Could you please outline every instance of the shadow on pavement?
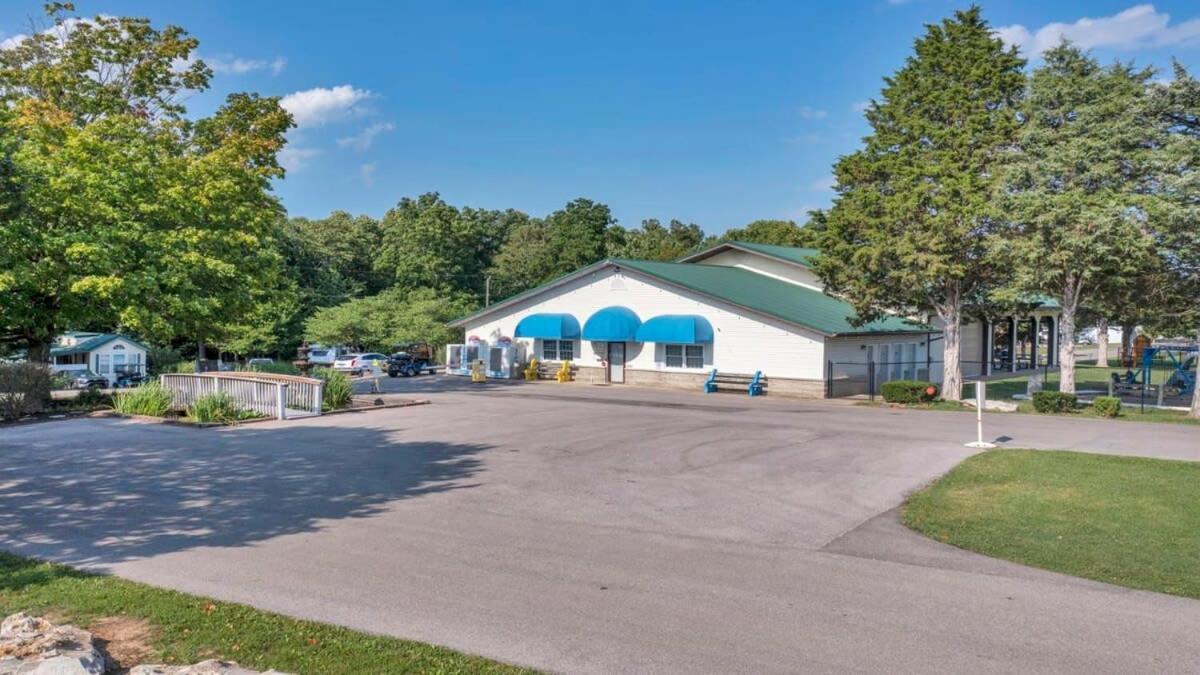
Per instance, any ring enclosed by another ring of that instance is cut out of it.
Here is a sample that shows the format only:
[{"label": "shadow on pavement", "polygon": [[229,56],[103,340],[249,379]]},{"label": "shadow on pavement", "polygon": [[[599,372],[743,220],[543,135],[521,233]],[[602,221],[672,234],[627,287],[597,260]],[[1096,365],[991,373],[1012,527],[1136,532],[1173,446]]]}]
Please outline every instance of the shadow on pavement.
[{"label": "shadow on pavement", "polygon": [[69,563],[100,565],[205,546],[240,546],[283,535],[320,530],[320,520],[366,517],[383,510],[390,502],[479,485],[469,480],[482,469],[477,455],[492,446],[476,444],[404,443],[382,430],[346,427],[242,428],[228,432],[160,427],[147,434],[145,426],[123,435],[120,421],[80,426],[80,444],[50,448],[35,442],[3,449],[4,466],[0,466],[0,549]]}]

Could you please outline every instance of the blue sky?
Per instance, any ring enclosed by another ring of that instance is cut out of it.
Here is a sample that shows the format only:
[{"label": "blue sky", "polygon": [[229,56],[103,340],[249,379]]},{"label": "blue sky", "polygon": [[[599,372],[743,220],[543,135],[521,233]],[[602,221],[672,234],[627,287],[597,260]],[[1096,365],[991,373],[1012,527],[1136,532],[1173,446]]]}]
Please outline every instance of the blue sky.
[{"label": "blue sky", "polygon": [[[803,219],[807,209],[829,205],[830,167],[839,155],[853,150],[866,130],[860,106],[880,90],[881,78],[899,67],[923,26],[965,5],[937,0],[869,0],[861,2],[485,2],[363,3],[316,2],[75,0],[81,14],[132,14],[181,25],[201,40],[199,54],[218,70],[212,88],[188,102],[193,114],[209,113],[229,92],[247,90],[281,96],[302,125],[290,135],[287,176],[276,189],[292,215],[321,216],[336,208],[379,216],[402,197],[437,190],[454,205],[518,209],[540,216],[580,196],[608,203],[622,224],[635,227],[643,218],[685,219],[714,234],[759,218]],[[984,3],[987,19],[1030,55],[1065,33],[1106,61],[1118,58],[1166,67],[1173,55],[1194,70],[1200,69],[1200,7],[1194,2],[1006,2]],[[24,33],[40,12],[41,0],[7,0],[0,10],[0,39]]]}]

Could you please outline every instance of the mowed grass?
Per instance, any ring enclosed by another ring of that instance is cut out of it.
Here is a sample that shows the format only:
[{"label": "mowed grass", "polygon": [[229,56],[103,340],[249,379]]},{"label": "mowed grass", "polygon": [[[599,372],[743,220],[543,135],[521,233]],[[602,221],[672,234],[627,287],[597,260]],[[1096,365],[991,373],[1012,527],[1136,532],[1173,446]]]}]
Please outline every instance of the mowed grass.
[{"label": "mowed grass", "polygon": [[1128,587],[1200,598],[1200,463],[1075,453],[1008,449],[989,451],[969,458],[931,486],[912,496],[902,510],[905,525],[937,540],[969,550],[1023,564]]},{"label": "mowed grass", "polygon": [[66,567],[0,553],[0,613],[6,616],[19,610],[88,628],[92,623],[109,616],[142,619],[150,624],[149,657],[143,662],[184,664],[212,658],[232,660],[258,670],[275,669],[292,673],[523,673],[528,671],[428,644],[365,634],[334,626],[295,619],[237,604],[225,603],[109,577],[86,574]]}]

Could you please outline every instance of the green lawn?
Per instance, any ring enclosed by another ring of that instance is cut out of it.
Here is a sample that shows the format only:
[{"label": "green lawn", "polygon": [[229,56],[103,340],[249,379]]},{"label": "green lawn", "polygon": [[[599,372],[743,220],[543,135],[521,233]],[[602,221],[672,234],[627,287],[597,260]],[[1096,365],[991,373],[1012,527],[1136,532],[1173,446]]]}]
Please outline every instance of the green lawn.
[{"label": "green lawn", "polygon": [[274,669],[294,673],[515,673],[528,671],[427,644],[365,634],[324,624],[298,620],[236,604],[223,603],[106,576],[89,575],[65,567],[0,553],[0,612],[5,616],[18,611],[48,616],[86,628],[108,617],[144,619],[151,627],[149,662],[190,663],[212,658],[233,660],[259,670]]},{"label": "green lawn", "polygon": [[1200,463],[1061,452],[1018,450],[992,450],[968,459],[931,486],[911,497],[903,509],[904,524],[930,537],[958,547],[1036,567],[1129,587],[1200,598]]}]

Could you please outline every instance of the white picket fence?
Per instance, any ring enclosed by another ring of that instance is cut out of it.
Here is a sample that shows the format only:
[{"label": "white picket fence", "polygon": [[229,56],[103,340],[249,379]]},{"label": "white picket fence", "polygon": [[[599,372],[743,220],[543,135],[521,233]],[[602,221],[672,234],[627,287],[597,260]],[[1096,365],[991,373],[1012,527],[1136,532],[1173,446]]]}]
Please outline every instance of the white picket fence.
[{"label": "white picket fence", "polygon": [[200,397],[221,392],[227,393],[238,407],[254,411],[266,416],[282,420],[291,417],[321,415],[324,382],[319,379],[285,375],[246,372],[236,373],[166,374],[160,375],[160,384],[173,394],[173,407],[182,410],[192,407]]}]

